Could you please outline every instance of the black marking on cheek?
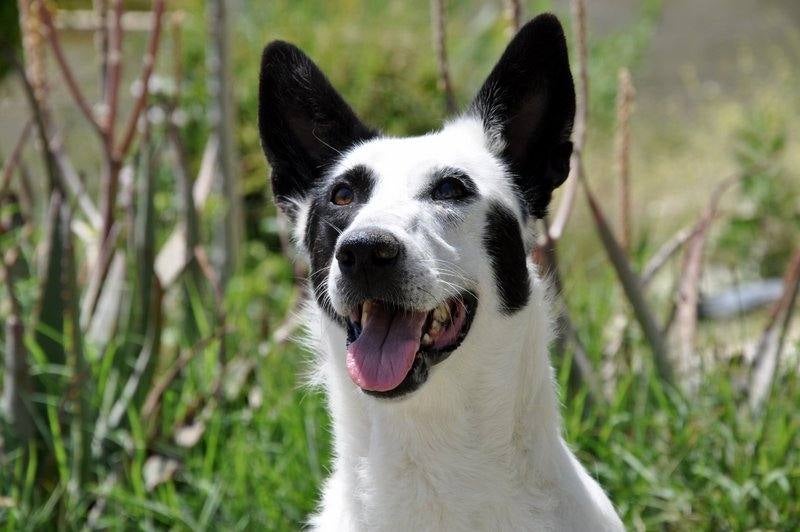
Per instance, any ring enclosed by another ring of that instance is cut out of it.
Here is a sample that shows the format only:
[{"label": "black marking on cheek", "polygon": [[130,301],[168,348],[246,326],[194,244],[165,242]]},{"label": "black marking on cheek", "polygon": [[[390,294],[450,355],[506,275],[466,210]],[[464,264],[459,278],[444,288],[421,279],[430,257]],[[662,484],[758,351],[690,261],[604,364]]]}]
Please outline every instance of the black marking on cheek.
[{"label": "black marking on cheek", "polygon": [[[306,223],[305,244],[310,256],[310,281],[317,302],[330,318],[345,327],[345,320],[335,312],[330,302],[327,283],[329,269],[332,264],[335,248],[340,236],[352,222],[362,206],[368,202],[374,187],[374,174],[365,166],[359,165],[330,180],[313,192]],[[345,206],[334,205],[330,200],[331,188],[339,183],[348,183],[354,190],[354,202]]]},{"label": "black marking on cheek", "polygon": [[510,209],[499,203],[491,202],[487,215],[483,239],[483,243],[491,262],[500,301],[500,311],[505,314],[510,315],[526,306],[530,297],[530,282],[527,265],[527,259],[519,223]]}]

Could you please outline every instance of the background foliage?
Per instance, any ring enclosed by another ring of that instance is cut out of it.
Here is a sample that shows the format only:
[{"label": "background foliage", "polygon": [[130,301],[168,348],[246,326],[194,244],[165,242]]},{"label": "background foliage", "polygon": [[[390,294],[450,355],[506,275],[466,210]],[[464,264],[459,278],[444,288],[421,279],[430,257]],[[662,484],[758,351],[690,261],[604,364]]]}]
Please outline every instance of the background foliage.
[{"label": "background foliage", "polygon": [[[158,251],[185,216],[176,182],[181,180],[167,117],[174,106],[189,179],[201,172],[209,132],[206,5],[201,0],[183,0],[169,6],[183,13],[183,22],[167,33],[157,69],[159,88],[151,97],[149,134],[127,159],[133,170],[135,200],[118,206],[120,218],[131,222],[118,246],[129,266],[119,325],[107,343],[66,336],[73,314],[57,335],[32,318],[42,306],[40,251],[48,237],[46,178],[36,147],[27,147],[23,159],[35,185],[34,208],[4,203],[3,220],[22,218],[0,232],[0,252],[20,248],[14,278],[35,390],[31,398],[36,437],[25,439],[4,421],[0,447],[0,524],[8,530],[49,528],[298,529],[313,508],[330,463],[329,422],[320,393],[301,384],[310,356],[278,334],[297,297],[296,271],[284,256],[256,128],[257,76],[261,47],[275,37],[295,42],[313,57],[363,118],[393,135],[418,134],[437,127],[446,116],[432,45],[428,2],[348,0],[240,0],[231,4],[233,90],[237,104],[236,135],[247,231],[238,271],[221,290],[203,263],[194,263],[164,295],[159,345],[131,401],[121,410],[119,423],[91,450],[98,420],[107,419],[135,368],[146,334],[140,303],[149,299],[135,234],[138,220]],[[562,392],[566,439],[608,492],[631,529],[800,529],[800,429],[797,318],[792,323],[781,368],[763,409],[751,411],[746,392],[752,348],[769,317],[763,312],[698,326],[697,351],[703,362],[701,388],[689,397],[662,383],[653,369],[651,350],[629,310],[581,197],[559,249],[564,299],[602,387],[602,398],[591,398],[586,386],[574,386],[575,348],[571,342],[553,360]],[[768,76],[742,75],[753,82],[743,93],[720,94],[689,75],[675,87],[679,104],[644,86],[632,124],[634,239],[627,253],[638,270],[674,231],[697,220],[714,185],[731,172],[742,174],[741,185],[728,193],[708,241],[702,287],[707,294],[746,281],[781,276],[800,240],[798,124],[790,118],[800,113],[800,74],[789,50],[770,59]],[[585,157],[588,181],[607,213],[617,213],[614,137],[618,69],[626,67],[645,84],[653,65],[647,63],[665,7],[659,0],[631,2],[623,22],[589,37],[589,136]],[[510,37],[500,2],[448,1],[447,45],[458,104],[466,105]],[[100,157],[86,140],[92,134],[57,82],[52,83],[53,114],[92,198],[98,193]],[[661,321],[668,323],[682,260],[674,259],[653,281],[647,293]],[[226,199],[213,195],[199,212],[199,242],[210,248]],[[85,295],[92,248],[76,240],[76,290]],[[145,412],[146,393],[183,360],[187,361],[162,394],[155,414]],[[566,2],[525,1],[526,14],[555,9],[573,35]],[[133,77],[143,44],[142,35],[130,34],[130,62],[123,75]],[[13,35],[15,17],[12,1],[2,4],[2,38]],[[173,103],[168,81],[176,62],[181,65],[180,92]],[[66,360],[54,361],[42,344],[47,336],[65,351]],[[8,76],[0,100],[20,98]],[[4,291],[0,314],[5,322],[13,311]],[[88,8],[86,1],[58,2],[61,7]],[[21,127],[0,116],[1,128]],[[94,69],[84,83],[97,84]],[[127,6],[147,10],[149,1]]]}]

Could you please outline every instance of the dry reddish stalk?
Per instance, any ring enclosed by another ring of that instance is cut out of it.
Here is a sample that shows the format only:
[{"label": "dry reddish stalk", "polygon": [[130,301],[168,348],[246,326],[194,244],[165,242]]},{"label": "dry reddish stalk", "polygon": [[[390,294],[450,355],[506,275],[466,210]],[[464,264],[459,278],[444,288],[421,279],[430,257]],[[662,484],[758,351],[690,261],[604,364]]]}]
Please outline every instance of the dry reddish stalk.
[{"label": "dry reddish stalk", "polygon": [[504,4],[505,6],[505,14],[510,23],[509,28],[511,35],[515,34],[522,27],[522,8],[520,0],[505,0]]},{"label": "dry reddish stalk", "polygon": [[33,88],[36,99],[42,104],[46,101],[47,92],[46,67],[45,63],[43,42],[44,38],[44,30],[38,8],[44,3],[40,0],[18,0],[20,24],[22,35],[22,40],[26,61],[25,68],[27,76]]},{"label": "dry reddish stalk", "polygon": [[240,245],[244,231],[244,220],[242,210],[235,137],[236,123],[236,114],[232,89],[234,84],[232,78],[231,41],[229,23],[231,1],[223,0],[210,0],[206,1],[209,37],[206,60],[209,73],[207,86],[210,99],[210,129],[219,140],[218,165],[219,177],[215,183],[215,188],[225,200],[224,212],[220,213],[220,220],[215,223],[216,229],[213,233],[212,242],[215,267],[219,271],[221,282],[224,286],[236,271],[241,252]]},{"label": "dry reddish stalk", "polygon": [[626,255],[616,240],[612,231],[597,201],[591,191],[586,180],[581,180],[595,225],[605,249],[619,279],[626,296],[632,307],[635,316],[641,327],[645,337],[653,352],[656,369],[661,379],[668,383],[672,383],[673,377],[673,370],[667,355],[667,351],[663,336],[656,323],[651,309],[645,299],[641,286],[641,282],[634,272]]},{"label": "dry reddish stalk", "polygon": [[93,0],[94,8],[98,22],[95,32],[95,44],[100,60],[100,93],[104,99],[107,93],[107,79],[109,43],[108,18],[108,0]]},{"label": "dry reddish stalk", "polygon": [[[101,205],[103,221],[102,240],[100,248],[101,256],[113,256],[110,250],[113,248],[115,239],[112,230],[115,225],[114,217],[120,173],[122,163],[130,148],[135,135],[140,114],[146,106],[149,82],[154,67],[156,55],[159,47],[163,15],[165,7],[165,0],[154,0],[153,7],[153,24],[143,61],[139,82],[140,93],[135,101],[120,143],[115,147],[113,137],[114,123],[110,123],[108,130],[105,155],[106,163],[102,195],[103,200]],[[96,269],[102,283],[107,273],[107,268]],[[114,93],[119,89],[108,83],[107,88],[109,93]],[[115,53],[115,46],[112,42],[111,54]],[[121,23],[121,10],[117,22]]]},{"label": "dry reddish stalk", "polygon": [[27,100],[31,110],[32,119],[36,126],[40,144],[43,151],[49,185],[50,189],[63,188],[61,175],[57,167],[49,133],[49,125],[48,114],[42,102],[36,98],[34,87],[31,84],[23,67],[16,62],[15,67],[18,73]]},{"label": "dry reddish stalk", "polygon": [[699,229],[698,223],[693,226],[688,226],[681,229],[666,241],[650,258],[642,270],[641,277],[642,286],[646,288],[649,285],[653,278],[669,260],[674,254],[678,252],[689,239],[696,234]]},{"label": "dry reddish stalk", "polygon": [[780,316],[791,308],[791,299],[790,292],[800,280],[800,249],[798,249],[790,260],[789,264],[783,278],[784,290],[783,294],[770,311],[768,323],[768,328],[774,326]]},{"label": "dry reddish stalk", "polygon": [[10,184],[11,179],[19,161],[22,150],[28,139],[32,128],[32,121],[29,120],[24,126],[22,131],[9,157],[6,161],[0,174],[0,200],[4,196]]},{"label": "dry reddish stalk", "polygon": [[[114,222],[114,209],[116,202],[116,196],[121,165],[131,146],[136,133],[139,118],[146,105],[148,93],[149,82],[155,63],[155,59],[160,42],[163,15],[165,8],[165,0],[154,0],[153,9],[153,26],[143,60],[143,64],[139,80],[139,86],[140,92],[135,100],[126,126],[123,130],[122,141],[115,146],[110,141],[108,145],[111,150],[108,160],[109,166],[104,184],[102,211],[104,220],[103,229],[104,241],[103,246],[107,245],[105,241]],[[109,87],[109,92],[114,92],[114,87]],[[109,128],[109,132],[114,128],[113,124]]]},{"label": "dry reddish stalk", "polygon": [[749,394],[750,407],[754,410],[758,410],[770,394],[778,368],[782,349],[792,316],[800,287],[800,248],[798,248],[790,261],[784,276],[784,291],[781,298],[772,309],[764,331],[759,342],[752,370]]},{"label": "dry reddish stalk", "polygon": [[548,238],[557,241],[561,236],[572,211],[578,186],[578,180],[582,178],[583,171],[582,156],[586,137],[588,102],[588,60],[586,15],[585,0],[572,0],[571,5],[573,23],[575,28],[575,46],[577,50],[575,62],[578,73],[576,81],[576,113],[573,132],[573,152],[570,163],[570,172],[566,180],[562,198],[559,204],[548,233]]},{"label": "dry reddish stalk", "polygon": [[635,95],[630,73],[627,68],[621,68],[618,77],[618,86],[616,106],[617,112],[617,126],[615,142],[616,152],[616,164],[619,181],[619,219],[620,241],[622,247],[626,252],[630,252],[632,233],[631,227],[630,184],[630,127],[629,123]]},{"label": "dry reddish stalk", "polygon": [[578,73],[578,77],[576,85],[577,98],[576,103],[576,120],[574,130],[574,141],[579,152],[584,148],[586,134],[586,122],[589,100],[588,58],[587,37],[586,7],[585,0],[572,0],[571,5],[572,16],[575,26],[576,52],[576,66]]},{"label": "dry reddish stalk", "polygon": [[680,379],[689,391],[696,389],[700,379],[699,368],[700,362],[695,353],[695,341],[698,317],[699,285],[702,273],[704,252],[709,230],[718,210],[719,202],[724,192],[741,179],[737,175],[726,179],[717,186],[687,245],[678,286],[675,314],[678,343],[675,364]]},{"label": "dry reddish stalk", "polygon": [[446,39],[446,13],[444,4],[444,0],[431,0],[431,14],[433,29],[433,41],[439,72],[439,84],[444,93],[447,113],[453,113],[456,111],[456,105],[453,86],[451,79],[447,54]]},{"label": "dry reddish stalk", "polygon": [[146,105],[147,101],[149,81],[155,65],[155,61],[159,48],[163,16],[165,9],[165,0],[154,0],[153,11],[153,26],[147,46],[147,50],[143,59],[143,65],[139,81],[140,93],[135,101],[121,142],[118,146],[115,155],[120,159],[126,155],[135,135],[139,117]]},{"label": "dry reddish stalk", "polygon": [[39,2],[39,11],[41,19],[46,28],[46,36],[49,42],[67,88],[79,109],[90,124],[102,141],[104,138],[104,130],[96,119],[79,86],[67,61],[50,12],[44,2]]},{"label": "dry reddish stalk", "polygon": [[180,99],[180,91],[183,78],[183,67],[182,56],[183,58],[182,33],[183,25],[185,21],[185,14],[179,10],[171,14],[169,21],[171,33],[172,49],[173,76],[174,88],[175,92],[173,98],[175,106]]},{"label": "dry reddish stalk", "polygon": [[562,352],[564,343],[569,338],[575,347],[575,360],[578,371],[573,373],[585,384],[596,399],[601,398],[600,389],[591,363],[582,346],[571,320],[567,306],[561,295],[561,280],[557,256],[557,243],[562,234],[573,208],[579,179],[583,179],[583,168],[581,154],[585,142],[588,101],[588,84],[585,4],[583,0],[572,0],[572,12],[576,43],[578,51],[576,61],[579,72],[577,83],[575,126],[573,132],[573,152],[570,159],[570,170],[560,204],[551,225],[545,219],[545,228],[540,239],[533,251],[533,259],[541,271],[549,275],[561,300],[558,311],[558,328],[567,333],[568,337],[560,336],[554,348],[556,353]]},{"label": "dry reddish stalk", "polygon": [[102,125],[105,132],[105,141],[109,147],[113,146],[114,140],[114,129],[118,107],[118,101],[121,77],[122,63],[122,42],[124,33],[122,25],[123,5],[122,0],[113,0],[113,14],[112,18],[113,24],[109,33],[110,45],[106,59],[107,79],[105,86],[105,119]]},{"label": "dry reddish stalk", "polygon": [[65,82],[70,93],[87,120],[99,136],[104,150],[105,164],[101,207],[103,219],[102,237],[104,246],[108,245],[107,241],[114,221],[114,210],[120,169],[134,139],[139,118],[146,105],[148,93],[148,87],[160,41],[163,15],[165,8],[165,0],[153,0],[153,26],[147,46],[139,79],[140,92],[135,101],[120,143],[115,145],[114,136],[121,69],[121,41],[123,34],[121,23],[122,13],[122,0],[115,0],[114,9],[114,24],[108,57],[108,78],[104,84],[106,96],[107,115],[103,125],[99,123],[84,96],[65,57],[50,11],[43,2],[39,4],[39,12],[42,20],[47,29],[47,36]]}]

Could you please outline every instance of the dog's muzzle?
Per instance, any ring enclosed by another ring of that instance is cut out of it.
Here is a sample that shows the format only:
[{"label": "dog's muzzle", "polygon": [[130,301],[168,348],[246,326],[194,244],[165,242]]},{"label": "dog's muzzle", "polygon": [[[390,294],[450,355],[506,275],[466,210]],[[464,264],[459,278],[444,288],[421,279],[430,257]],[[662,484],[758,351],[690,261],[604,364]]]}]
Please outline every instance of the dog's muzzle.
[{"label": "dog's muzzle", "polygon": [[[413,391],[426,381],[431,367],[445,359],[464,339],[470,327],[477,305],[477,298],[472,292],[466,291],[439,301],[417,301],[412,296],[413,292],[432,294],[431,286],[415,286],[421,281],[409,273],[410,253],[398,237],[389,230],[375,227],[366,227],[343,235],[334,254],[340,274],[336,286],[342,297],[343,312],[347,327],[347,369],[353,382],[368,394],[383,397],[397,397]],[[434,277],[426,282],[436,282]]]}]

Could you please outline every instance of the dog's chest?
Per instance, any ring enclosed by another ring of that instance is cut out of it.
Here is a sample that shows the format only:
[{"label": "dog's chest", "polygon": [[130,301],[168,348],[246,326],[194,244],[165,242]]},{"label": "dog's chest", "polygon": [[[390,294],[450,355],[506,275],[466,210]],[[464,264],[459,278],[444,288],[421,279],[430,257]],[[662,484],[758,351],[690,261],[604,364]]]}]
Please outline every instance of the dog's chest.
[{"label": "dog's chest", "polygon": [[[399,527],[405,530],[477,530],[524,529],[532,523],[541,523],[545,528],[554,502],[521,474],[523,469],[514,465],[519,458],[512,448],[499,455],[482,447],[476,438],[460,437],[449,442],[443,434],[422,432],[399,434],[397,430],[373,431],[367,453],[358,459],[355,478],[357,502],[362,509],[366,528],[372,530],[395,530]],[[469,423],[463,423],[463,430],[469,430]]]}]

